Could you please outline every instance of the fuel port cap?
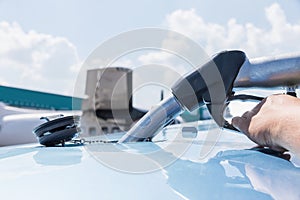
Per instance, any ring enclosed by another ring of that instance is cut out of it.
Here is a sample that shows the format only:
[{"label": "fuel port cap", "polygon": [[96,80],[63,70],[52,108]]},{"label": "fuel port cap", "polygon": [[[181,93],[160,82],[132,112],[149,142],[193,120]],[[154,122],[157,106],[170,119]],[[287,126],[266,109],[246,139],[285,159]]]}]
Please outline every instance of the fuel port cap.
[{"label": "fuel port cap", "polygon": [[71,116],[61,117],[51,120],[50,120],[46,117],[41,117],[41,119],[45,119],[48,121],[33,129],[33,132],[37,138],[40,144],[41,144],[48,147],[60,145],[64,146],[66,142],[71,141],[80,131],[79,125],[80,117],[76,115],[75,116]]}]

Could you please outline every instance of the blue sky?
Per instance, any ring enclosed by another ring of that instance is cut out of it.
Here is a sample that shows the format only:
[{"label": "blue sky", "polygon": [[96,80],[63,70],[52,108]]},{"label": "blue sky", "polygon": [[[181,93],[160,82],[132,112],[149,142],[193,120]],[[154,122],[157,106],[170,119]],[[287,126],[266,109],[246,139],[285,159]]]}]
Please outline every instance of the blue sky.
[{"label": "blue sky", "polygon": [[86,57],[102,42],[122,32],[144,27],[158,27],[171,29],[186,34],[205,48],[210,55],[226,48],[239,48],[246,51],[252,57],[300,51],[300,41],[297,37],[300,33],[300,2],[296,0],[287,1],[283,0],[254,0],[250,1],[230,0],[225,1],[209,0],[200,0],[196,1],[188,0],[169,0],[161,1],[141,0],[119,1],[114,0],[108,1],[86,0],[87,1],[59,0],[44,1],[32,0],[23,1],[19,0],[0,0],[0,40],[1,44],[0,51],[0,67],[1,71],[0,84],[71,95],[78,69]]},{"label": "blue sky", "polygon": [[270,26],[264,16],[264,8],[277,1],[283,9],[290,22],[295,23],[300,21],[299,11],[300,7],[300,2],[295,0],[286,1],[260,0],[247,1],[231,0],[224,1],[212,0],[184,0],[168,0],[164,1],[142,0],[119,1],[115,0],[105,1],[92,0],[82,1],[66,0],[62,1],[58,0],[47,1],[29,0],[24,1],[18,0],[0,0],[0,20],[19,23],[22,27],[24,31],[34,30],[41,33],[45,33],[57,36],[62,36],[68,38],[77,47],[80,57],[84,59],[98,44],[111,37],[122,32],[142,27],[166,27],[164,21],[166,16],[176,10],[186,10],[194,8],[199,15],[208,22],[214,23],[225,24],[231,18],[236,18],[239,23],[246,23],[251,22],[260,27]]}]

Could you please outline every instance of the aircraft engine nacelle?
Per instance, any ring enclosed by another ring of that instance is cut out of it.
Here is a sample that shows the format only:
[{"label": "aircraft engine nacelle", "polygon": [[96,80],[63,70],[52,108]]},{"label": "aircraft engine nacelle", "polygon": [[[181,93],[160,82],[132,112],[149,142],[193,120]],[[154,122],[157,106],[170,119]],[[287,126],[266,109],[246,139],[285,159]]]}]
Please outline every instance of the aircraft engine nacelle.
[{"label": "aircraft engine nacelle", "polygon": [[0,122],[0,146],[14,145],[17,144],[33,143],[37,142],[37,140],[35,136],[32,132],[33,128],[45,122],[42,120],[40,120],[41,114],[15,114],[11,115],[3,116],[3,117]]}]

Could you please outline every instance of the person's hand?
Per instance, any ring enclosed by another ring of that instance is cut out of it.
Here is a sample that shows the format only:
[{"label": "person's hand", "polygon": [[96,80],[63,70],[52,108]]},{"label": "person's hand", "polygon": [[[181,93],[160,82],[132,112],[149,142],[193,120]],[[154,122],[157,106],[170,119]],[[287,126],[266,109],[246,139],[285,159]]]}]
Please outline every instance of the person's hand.
[{"label": "person's hand", "polygon": [[300,99],[287,95],[273,95],[268,97],[261,102],[254,108],[252,110],[245,113],[240,117],[234,117],[232,120],[232,124],[238,129],[249,137],[254,142],[261,146],[268,147],[274,150],[279,151],[284,151],[289,150],[299,152],[300,150]]}]

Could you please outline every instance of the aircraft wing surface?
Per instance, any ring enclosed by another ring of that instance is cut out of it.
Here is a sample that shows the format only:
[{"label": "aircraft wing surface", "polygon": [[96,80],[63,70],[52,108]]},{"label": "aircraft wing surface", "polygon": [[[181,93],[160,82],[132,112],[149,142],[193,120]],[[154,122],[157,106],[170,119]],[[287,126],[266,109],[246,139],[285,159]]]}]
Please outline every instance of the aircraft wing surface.
[{"label": "aircraft wing surface", "polygon": [[0,183],[1,199],[52,199],[131,199],[266,199],[281,198],[288,199],[299,198],[300,175],[299,162],[293,155],[290,161],[255,150],[249,150],[256,145],[241,134],[222,130],[213,126],[204,130],[198,127],[195,137],[183,137],[184,133],[181,125],[173,125],[166,129],[154,138],[153,142],[142,142],[122,144],[114,143],[96,143],[81,145],[70,144],[63,147],[44,147],[38,144],[32,144],[4,147],[0,147]]}]

